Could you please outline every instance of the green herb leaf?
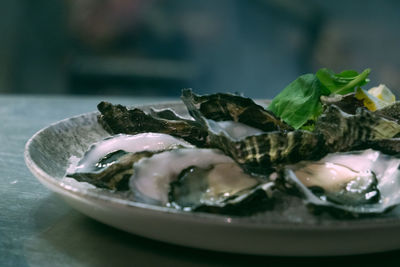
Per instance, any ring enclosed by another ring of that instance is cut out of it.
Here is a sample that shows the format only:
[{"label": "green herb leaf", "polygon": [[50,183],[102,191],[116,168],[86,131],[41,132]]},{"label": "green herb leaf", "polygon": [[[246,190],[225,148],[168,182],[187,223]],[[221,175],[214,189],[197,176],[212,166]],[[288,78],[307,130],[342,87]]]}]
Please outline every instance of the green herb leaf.
[{"label": "green herb leaf", "polygon": [[309,119],[314,119],[320,115],[321,109],[320,96],[327,92],[323,92],[324,89],[316,75],[312,74],[306,74],[299,77],[291,83],[279,94],[274,98],[268,108],[272,112],[284,121],[296,129],[298,129],[306,123]]},{"label": "green herb leaf", "polygon": [[368,76],[370,73],[370,69],[365,69],[360,75],[357,71],[351,70],[346,70],[340,73],[336,74],[331,70],[326,68],[323,68],[317,71],[316,75],[321,83],[326,89],[322,89],[324,94],[327,94],[327,92],[337,94],[345,94],[349,93],[354,92],[355,87],[359,87],[369,82]]}]

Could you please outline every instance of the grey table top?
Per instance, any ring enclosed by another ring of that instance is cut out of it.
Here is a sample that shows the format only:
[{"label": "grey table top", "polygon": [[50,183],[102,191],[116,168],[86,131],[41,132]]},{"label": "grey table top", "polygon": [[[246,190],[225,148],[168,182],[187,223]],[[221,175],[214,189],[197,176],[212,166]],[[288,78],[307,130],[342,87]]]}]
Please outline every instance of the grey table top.
[{"label": "grey table top", "polygon": [[396,251],[358,256],[314,258],[294,258],[229,254],[181,247],[160,242],[125,233],[95,221],[72,209],[54,194],[40,184],[25,166],[23,155],[25,143],[35,132],[49,124],[68,117],[95,110],[96,104],[101,100],[106,100],[127,105],[138,105],[163,101],[168,99],[152,98],[71,97],[61,96],[26,96],[0,95],[0,266],[243,266],[261,263],[266,265],[313,264],[318,265],[351,263],[375,265],[400,260],[400,251]]}]

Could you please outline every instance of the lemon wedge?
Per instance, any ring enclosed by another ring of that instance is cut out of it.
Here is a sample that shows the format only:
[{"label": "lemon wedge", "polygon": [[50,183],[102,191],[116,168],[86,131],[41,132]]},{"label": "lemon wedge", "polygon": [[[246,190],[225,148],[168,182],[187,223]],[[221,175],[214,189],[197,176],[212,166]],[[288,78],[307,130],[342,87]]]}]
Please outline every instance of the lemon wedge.
[{"label": "lemon wedge", "polygon": [[374,87],[368,90],[368,93],[389,104],[393,103],[396,101],[396,97],[395,96],[388,87],[387,87],[383,84],[378,85],[380,86]]},{"label": "lemon wedge", "polygon": [[392,104],[385,101],[383,100],[374,95],[370,94],[369,91],[364,90],[359,87],[359,88],[356,89],[355,97],[359,100],[362,100],[364,104],[365,107],[367,107],[367,109],[371,111],[375,111],[384,107],[390,104]]}]

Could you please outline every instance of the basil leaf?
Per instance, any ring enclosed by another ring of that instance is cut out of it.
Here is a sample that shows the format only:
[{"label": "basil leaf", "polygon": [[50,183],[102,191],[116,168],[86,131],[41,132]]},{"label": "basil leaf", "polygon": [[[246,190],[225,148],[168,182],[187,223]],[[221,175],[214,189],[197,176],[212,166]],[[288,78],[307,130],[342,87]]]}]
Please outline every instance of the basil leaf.
[{"label": "basil leaf", "polygon": [[[323,68],[317,71],[316,75],[321,83],[330,93],[337,94],[345,94],[350,93],[354,91],[355,87],[359,87],[366,84],[370,80],[367,78],[370,73],[370,69],[365,69],[360,75],[357,71],[351,70],[346,70],[340,73],[336,74],[331,70],[326,68]],[[324,94],[327,92],[324,88]]]},{"label": "basil leaf", "polygon": [[320,96],[323,94],[323,87],[315,74],[306,74],[299,77],[291,83],[273,99],[268,108],[272,112],[284,121],[296,129],[298,129],[305,124],[308,120],[316,118],[320,114],[321,110]]}]

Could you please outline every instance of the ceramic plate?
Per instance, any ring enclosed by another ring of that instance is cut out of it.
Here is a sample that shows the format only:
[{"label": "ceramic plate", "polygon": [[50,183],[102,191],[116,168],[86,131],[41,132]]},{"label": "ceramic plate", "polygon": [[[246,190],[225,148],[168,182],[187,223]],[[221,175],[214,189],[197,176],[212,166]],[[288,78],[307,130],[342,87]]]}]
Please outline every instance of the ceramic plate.
[{"label": "ceramic plate", "polygon": [[[339,220],[326,215],[313,216],[309,213],[300,199],[293,197],[284,197],[276,203],[274,210],[247,217],[234,217],[201,213],[190,213],[131,201],[123,196],[80,183],[64,177],[71,156],[81,157],[91,144],[110,135],[97,122],[97,111],[57,122],[39,131],[26,143],[25,158],[27,166],[40,182],[60,196],[70,205],[81,212],[99,221],[131,233],[154,239],[181,245],[218,251],[252,254],[285,255],[339,255],[378,252],[400,248],[400,238],[393,238],[400,235],[400,209],[396,209],[379,217],[348,220]],[[169,103],[143,107],[143,109],[169,107],[184,115],[186,110],[181,103]]]}]

